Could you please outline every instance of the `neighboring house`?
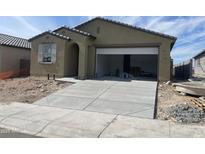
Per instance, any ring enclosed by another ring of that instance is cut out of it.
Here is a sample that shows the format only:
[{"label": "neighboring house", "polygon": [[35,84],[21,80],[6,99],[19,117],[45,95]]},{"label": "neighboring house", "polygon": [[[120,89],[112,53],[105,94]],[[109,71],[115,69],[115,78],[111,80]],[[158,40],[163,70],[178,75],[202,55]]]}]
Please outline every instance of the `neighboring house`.
[{"label": "neighboring house", "polygon": [[[22,68],[20,67],[24,68],[24,65],[25,60],[28,61],[30,60],[30,56],[31,44],[25,39],[7,35],[5,34],[0,34],[0,73],[5,72],[14,71],[18,71]],[[27,68],[31,66],[26,66]],[[28,63],[25,65],[29,65]],[[22,64],[23,64],[23,66],[21,65]],[[22,63],[20,62],[24,62]]]},{"label": "neighboring house", "polygon": [[194,57],[193,56],[194,62],[194,67],[193,76],[196,77],[201,78],[205,78],[205,50],[204,50],[198,54]]},{"label": "neighboring house", "polygon": [[48,31],[34,37],[29,40],[32,44],[31,57],[31,75],[40,75],[55,74],[60,77],[69,76],[76,76],[81,79],[105,76],[120,76],[125,72],[130,74],[133,76],[149,77],[164,81],[170,80],[170,72],[171,63],[170,52],[176,40],[175,37],[133,26],[114,21],[101,18],[98,17],[77,26],[75,28],[61,27],[53,31]]}]

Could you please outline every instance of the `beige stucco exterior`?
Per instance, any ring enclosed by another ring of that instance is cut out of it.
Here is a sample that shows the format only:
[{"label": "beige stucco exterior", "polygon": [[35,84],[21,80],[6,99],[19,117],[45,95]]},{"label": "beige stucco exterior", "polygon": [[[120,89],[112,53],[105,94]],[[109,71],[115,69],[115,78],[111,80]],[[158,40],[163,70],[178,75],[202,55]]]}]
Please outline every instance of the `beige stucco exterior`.
[{"label": "beige stucco exterior", "polygon": [[[70,37],[70,41],[59,38],[48,34],[40,37],[38,39],[32,40],[31,61],[31,75],[40,75],[55,74],[58,76],[72,76],[76,74],[76,66],[78,66],[78,74],[77,74],[80,79],[91,78],[95,77],[96,53],[96,48],[101,47],[159,47],[158,68],[158,80],[165,81],[170,80],[170,52],[171,44],[175,42],[175,40],[163,37],[162,36],[153,34],[117,24],[98,19],[92,21],[77,27],[76,28],[83,31],[88,32],[97,38],[92,40],[90,37],[72,31],[65,28],[61,28],[55,31],[60,34]],[[41,43],[48,43],[46,42],[57,43],[57,55],[55,64],[39,64],[37,59],[38,57],[38,45]],[[75,45],[79,46],[78,47],[78,51],[72,47]],[[78,61],[76,62],[77,59],[73,57],[78,57]],[[74,49],[77,52],[73,52]],[[74,64],[78,62],[78,65]]]},{"label": "beige stucco exterior", "polygon": [[[33,75],[41,75],[54,74],[61,77],[64,76],[64,61],[66,44],[66,40],[63,40],[57,37],[50,35],[44,35],[44,36],[34,40],[33,42],[32,40],[31,58],[31,63],[30,74]],[[38,48],[39,44],[43,44],[41,43],[56,43],[56,62],[53,64],[47,64],[39,63],[38,60]]]},{"label": "beige stucco exterior", "polygon": [[79,54],[78,59],[78,77],[81,79],[83,79],[87,77],[87,72],[88,66],[87,68],[88,62],[88,48],[93,42],[93,40],[87,37],[72,31],[67,30],[66,28],[63,28],[56,31],[57,33],[62,34],[71,38],[71,41],[69,42],[67,42],[66,49],[65,48],[66,53],[70,53],[65,55],[67,56],[64,57],[65,61],[65,66],[64,68],[65,74],[63,75],[67,76],[71,76],[73,75],[68,73],[71,72],[75,72],[75,71],[71,69],[76,69],[74,68],[76,67],[72,68],[70,64],[69,66],[69,61],[72,60],[73,60],[73,56],[70,54],[74,54],[71,49],[73,45],[77,45],[79,49],[76,54]]},{"label": "beige stucco exterior", "polygon": [[[170,50],[171,44],[174,40],[164,38],[160,36],[140,31],[130,28],[112,23],[104,21],[99,19],[81,26],[77,28],[79,29],[88,32],[95,36],[96,36],[96,40],[95,40],[90,48],[89,52],[88,75],[92,76],[95,71],[95,51],[96,47],[103,46],[107,47],[112,46],[117,46],[121,47],[126,46],[158,46],[159,48],[159,55],[158,70],[159,72],[158,79],[163,81],[170,80]],[[97,32],[98,30],[96,29],[100,29],[99,33]]]},{"label": "beige stucco exterior", "polygon": [[20,60],[22,59],[26,60],[30,60],[30,49],[19,48],[15,47],[4,46],[0,45],[0,72],[17,71],[21,70],[20,69]]},{"label": "beige stucco exterior", "polygon": [[[77,76],[75,75],[76,69],[77,69],[78,74],[77,75],[79,78],[84,79],[87,74],[87,58],[88,46],[90,42],[90,40],[85,37],[80,36],[82,37],[77,36],[80,34],[75,34],[75,32],[70,32],[62,29],[57,32],[64,35],[71,36],[71,40],[70,41],[59,38],[48,34],[41,37],[32,41],[31,60],[31,75],[46,75],[48,74],[52,75],[54,74],[59,77],[68,76]],[[51,64],[47,64],[39,63],[38,60],[38,45],[44,43],[55,43],[57,47],[56,56],[56,63]],[[77,45],[79,51],[73,52],[73,49],[72,51],[74,45]],[[75,64],[78,63],[78,69]],[[74,58],[78,56],[78,59]]]},{"label": "beige stucco exterior", "polygon": [[205,78],[205,52],[199,56],[198,55],[195,59],[194,69],[193,76],[196,77],[201,78]]}]

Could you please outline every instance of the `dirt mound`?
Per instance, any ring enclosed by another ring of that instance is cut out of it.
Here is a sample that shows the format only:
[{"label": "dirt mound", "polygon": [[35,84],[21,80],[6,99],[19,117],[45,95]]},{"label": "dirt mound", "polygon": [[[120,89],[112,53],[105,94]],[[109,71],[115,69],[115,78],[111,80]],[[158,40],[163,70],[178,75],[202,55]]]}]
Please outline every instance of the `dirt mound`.
[{"label": "dirt mound", "polygon": [[24,78],[16,78],[4,80],[0,80],[0,103],[7,103],[15,101],[21,102],[32,103],[37,100],[48,95],[49,94],[61,89],[66,86],[70,85],[70,83],[63,83],[52,80],[47,80],[47,78],[45,77],[26,77]]}]

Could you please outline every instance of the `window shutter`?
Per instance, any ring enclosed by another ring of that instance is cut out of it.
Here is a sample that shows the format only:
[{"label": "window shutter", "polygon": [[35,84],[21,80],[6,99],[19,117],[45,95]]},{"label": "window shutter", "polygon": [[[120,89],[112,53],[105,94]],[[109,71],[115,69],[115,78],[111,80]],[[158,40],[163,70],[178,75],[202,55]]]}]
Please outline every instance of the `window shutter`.
[{"label": "window shutter", "polygon": [[52,52],[51,55],[52,53],[51,58],[52,63],[55,63],[56,61],[56,44],[52,44]]},{"label": "window shutter", "polygon": [[43,60],[43,48],[42,44],[39,44],[38,49],[38,61],[40,64]]}]

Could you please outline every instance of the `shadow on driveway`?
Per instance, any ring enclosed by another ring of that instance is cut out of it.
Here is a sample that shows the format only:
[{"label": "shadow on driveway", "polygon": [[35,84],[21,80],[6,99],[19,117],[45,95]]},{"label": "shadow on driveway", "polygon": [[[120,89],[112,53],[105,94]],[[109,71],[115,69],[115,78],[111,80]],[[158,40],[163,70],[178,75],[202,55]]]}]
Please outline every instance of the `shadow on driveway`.
[{"label": "shadow on driveway", "polygon": [[0,128],[0,138],[39,138],[41,137],[26,134],[22,133],[20,133],[10,130],[2,128]]}]

